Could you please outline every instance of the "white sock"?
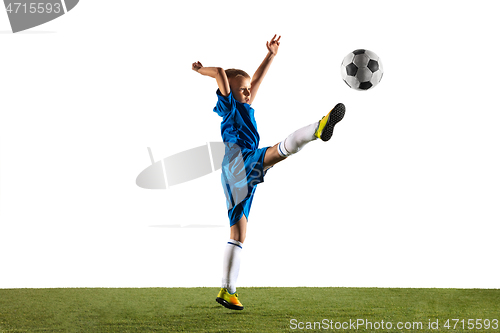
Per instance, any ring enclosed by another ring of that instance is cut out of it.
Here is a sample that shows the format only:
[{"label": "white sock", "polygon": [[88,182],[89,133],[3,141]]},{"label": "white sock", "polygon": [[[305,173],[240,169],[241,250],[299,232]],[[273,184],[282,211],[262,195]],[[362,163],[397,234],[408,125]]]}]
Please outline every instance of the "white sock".
[{"label": "white sock", "polygon": [[230,294],[234,294],[236,291],[236,279],[237,281],[240,265],[240,257],[243,243],[235,240],[230,239],[227,244],[225,250],[223,262],[222,288],[226,288]]},{"label": "white sock", "polygon": [[318,138],[314,134],[319,126],[319,121],[304,127],[296,131],[289,135],[286,139],[281,142],[278,147],[278,151],[279,155],[283,157],[287,157],[298,152],[308,143]]}]

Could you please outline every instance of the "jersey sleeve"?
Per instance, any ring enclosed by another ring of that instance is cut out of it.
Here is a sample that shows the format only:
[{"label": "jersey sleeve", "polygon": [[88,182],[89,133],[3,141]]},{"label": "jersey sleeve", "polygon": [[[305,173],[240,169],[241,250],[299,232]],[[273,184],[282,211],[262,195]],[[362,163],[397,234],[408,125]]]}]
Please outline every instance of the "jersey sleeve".
[{"label": "jersey sleeve", "polygon": [[214,110],[218,115],[222,117],[228,113],[232,111],[231,110],[235,108],[235,102],[233,97],[232,92],[227,96],[223,96],[220,91],[219,88],[216,93],[217,94],[218,100]]}]

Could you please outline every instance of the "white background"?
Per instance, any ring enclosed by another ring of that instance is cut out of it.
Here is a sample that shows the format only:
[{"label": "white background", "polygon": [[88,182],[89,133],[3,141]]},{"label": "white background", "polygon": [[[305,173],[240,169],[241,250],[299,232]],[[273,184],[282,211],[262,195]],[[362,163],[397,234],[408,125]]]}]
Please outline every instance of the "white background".
[{"label": "white background", "polygon": [[[313,142],[298,154],[270,170],[257,192],[250,215],[238,286],[446,287],[471,288],[500,288],[498,267],[500,210],[499,111],[500,48],[497,34],[500,30],[494,1],[422,1],[404,2],[263,1],[242,2],[226,1],[81,1],[71,12],[51,22],[22,33],[12,34],[6,12],[0,12],[0,288],[37,287],[165,287],[220,286],[223,249],[230,233],[219,172],[166,190],[145,190],[135,185],[136,176],[151,163],[147,147],[151,147],[155,160],[220,139],[220,118],[214,113],[216,81],[191,71],[191,62],[200,61],[205,65],[244,69],[252,75],[267,53],[265,44],[275,33],[282,36],[280,50],[254,102],[262,147],[273,145],[295,130],[318,120],[338,102],[344,102],[348,112],[329,143]],[[340,78],[340,63],[345,55],[356,48],[368,48],[382,57],[385,73],[380,85],[365,93],[349,89]]]}]

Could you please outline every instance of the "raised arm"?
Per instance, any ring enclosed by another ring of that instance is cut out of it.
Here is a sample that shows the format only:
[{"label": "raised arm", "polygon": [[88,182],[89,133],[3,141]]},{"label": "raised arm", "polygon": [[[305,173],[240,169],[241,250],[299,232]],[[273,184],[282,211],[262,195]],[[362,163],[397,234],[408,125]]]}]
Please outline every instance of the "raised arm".
[{"label": "raised arm", "polygon": [[230,88],[228,79],[225,72],[222,68],[218,67],[204,67],[199,61],[192,64],[192,69],[197,72],[203,75],[212,77],[216,79],[218,86],[220,91],[223,96],[228,96],[230,93]]},{"label": "raised arm", "polygon": [[280,35],[277,40],[276,37],[277,35],[274,35],[270,42],[266,42],[267,50],[268,48],[268,53],[259,67],[254,74],[252,78],[251,85],[251,89],[250,105],[253,101],[254,100],[260,85],[262,82],[274,58],[277,54],[280,43],[279,41],[281,37]]}]

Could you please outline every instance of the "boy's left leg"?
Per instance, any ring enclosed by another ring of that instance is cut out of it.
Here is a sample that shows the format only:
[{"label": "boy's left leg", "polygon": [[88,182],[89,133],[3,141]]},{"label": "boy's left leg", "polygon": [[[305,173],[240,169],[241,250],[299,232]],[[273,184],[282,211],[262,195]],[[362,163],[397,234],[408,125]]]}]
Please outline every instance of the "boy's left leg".
[{"label": "boy's left leg", "polygon": [[345,112],[345,106],[341,103],[339,103],[324,117],[319,121],[304,127],[296,131],[287,137],[286,139],[267,150],[264,159],[264,169],[266,169],[294,154],[301,150],[306,144],[319,138],[323,141],[327,141],[331,138],[335,124],[336,124],[343,119]]},{"label": "boy's left leg", "polygon": [[235,310],[243,310],[243,306],[239,300],[236,291],[236,281],[238,277],[240,265],[240,259],[243,243],[246,237],[246,232],[247,220],[245,214],[239,221],[230,228],[230,239],[226,245],[223,262],[223,272],[222,285],[218,295],[216,301],[227,308]]}]

